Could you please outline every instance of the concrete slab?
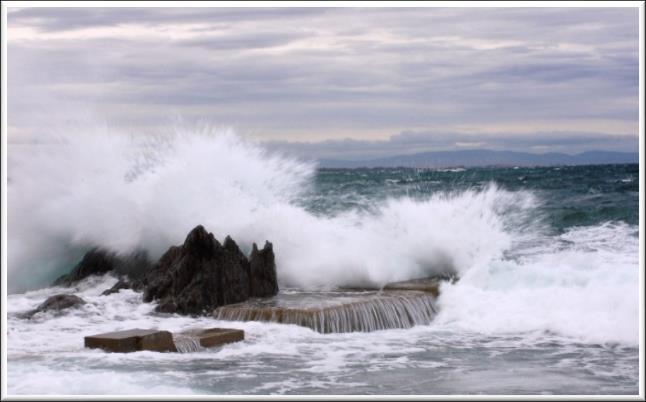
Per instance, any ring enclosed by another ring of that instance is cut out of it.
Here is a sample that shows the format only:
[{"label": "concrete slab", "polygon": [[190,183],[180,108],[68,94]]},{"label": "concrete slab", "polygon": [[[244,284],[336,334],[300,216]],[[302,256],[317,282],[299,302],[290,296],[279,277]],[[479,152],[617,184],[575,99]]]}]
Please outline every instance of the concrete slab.
[{"label": "concrete slab", "polygon": [[182,334],[196,338],[201,346],[207,348],[219,346],[226,344],[244,340],[244,332],[243,330],[228,328],[211,328],[207,329],[204,329],[188,331]]},{"label": "concrete slab", "polygon": [[433,278],[423,278],[421,279],[417,279],[405,281],[389,283],[384,286],[383,289],[385,291],[421,291],[426,292],[431,294],[435,297],[439,297],[439,290],[441,279]]},{"label": "concrete slab", "polygon": [[151,329],[133,329],[131,330],[120,331],[88,336],[84,338],[85,347],[92,348],[99,348],[107,351],[124,353],[145,350],[164,352],[176,351],[171,332]]},{"label": "concrete slab", "polygon": [[359,331],[366,332],[386,329],[409,328],[415,325],[424,325],[429,324],[436,312],[434,305],[436,298],[432,293],[418,290],[396,290],[398,291],[328,292],[323,293],[297,292],[283,293],[269,299],[256,299],[248,302],[218,307],[212,314],[218,320],[272,322],[304,326],[322,333],[354,332]]}]

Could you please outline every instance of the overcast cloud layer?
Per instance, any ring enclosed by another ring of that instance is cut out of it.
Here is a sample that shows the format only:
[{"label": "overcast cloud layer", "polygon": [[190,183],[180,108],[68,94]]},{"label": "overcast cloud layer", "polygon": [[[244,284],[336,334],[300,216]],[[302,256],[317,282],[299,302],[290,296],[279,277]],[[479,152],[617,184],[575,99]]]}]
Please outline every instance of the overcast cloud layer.
[{"label": "overcast cloud layer", "polygon": [[638,132],[638,8],[110,8],[8,8],[8,93],[9,141],[18,142],[43,131],[105,124],[129,132],[152,132],[167,129],[179,120],[235,127],[240,133],[269,142],[275,147],[317,157],[363,158],[416,151],[476,148],[571,152],[598,149],[637,152]]}]

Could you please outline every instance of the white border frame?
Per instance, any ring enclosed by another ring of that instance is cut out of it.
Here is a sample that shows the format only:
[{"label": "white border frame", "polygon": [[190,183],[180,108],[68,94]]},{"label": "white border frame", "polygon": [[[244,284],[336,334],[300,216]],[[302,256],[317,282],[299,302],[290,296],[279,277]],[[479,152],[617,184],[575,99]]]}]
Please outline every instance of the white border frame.
[{"label": "white border frame", "polygon": [[[354,400],[515,400],[624,400],[645,400],[644,377],[645,300],[644,283],[645,279],[644,230],[645,219],[644,194],[645,177],[644,98],[644,17],[645,5],[643,1],[602,1],[592,2],[570,1],[539,1],[531,2],[509,1],[436,1],[432,2],[402,1],[365,2],[349,1],[272,1],[217,1],[158,1],[154,2],[142,1],[6,1],[2,3],[2,41],[1,45],[2,57],[2,86],[1,181],[1,264],[1,307],[2,341],[1,360],[2,370],[0,394],[3,400],[68,400],[72,399],[113,400],[254,400],[260,399],[277,400],[327,400],[331,399]],[[517,7],[613,7],[639,7],[639,169],[640,181],[639,206],[640,210],[639,223],[640,302],[639,381],[639,395],[631,396],[605,395],[596,396],[584,395],[561,396],[541,395],[426,395],[414,396],[406,395],[378,396],[374,395],[350,396],[327,395],[321,396],[296,395],[292,396],[267,395],[261,396],[212,395],[206,396],[150,396],[128,395],[124,396],[88,395],[61,395],[57,396],[43,395],[15,396],[7,397],[6,369],[7,365],[7,349],[6,341],[7,329],[6,308],[7,286],[7,94],[7,7],[480,7],[485,8],[502,7],[506,8]]]}]

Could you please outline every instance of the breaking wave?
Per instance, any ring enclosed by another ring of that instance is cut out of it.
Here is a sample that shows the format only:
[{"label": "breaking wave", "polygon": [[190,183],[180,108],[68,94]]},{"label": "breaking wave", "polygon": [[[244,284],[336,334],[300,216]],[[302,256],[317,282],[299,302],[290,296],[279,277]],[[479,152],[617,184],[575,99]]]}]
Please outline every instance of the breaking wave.
[{"label": "breaking wave", "polygon": [[171,136],[138,139],[119,135],[92,135],[36,145],[14,146],[10,151],[9,192],[9,284],[11,290],[41,287],[69,269],[90,246],[99,245],[120,252],[143,248],[156,258],[171,245],[180,243],[191,228],[201,223],[219,239],[229,234],[248,250],[252,242],[273,241],[276,250],[279,280],[282,284],[310,289],[347,285],[380,285],[390,281],[421,277],[446,271],[461,272],[476,263],[498,257],[511,241],[503,215],[533,203],[530,193],[502,191],[493,184],[482,190],[434,194],[423,200],[400,198],[380,202],[371,212],[351,210],[332,216],[320,216],[309,211],[298,202],[312,184],[316,170],[314,165],[267,152],[259,146],[228,132],[177,133]]},{"label": "breaking wave", "polygon": [[389,282],[446,273],[457,273],[461,280],[454,284],[443,284],[434,325],[479,332],[549,331],[593,342],[638,343],[639,288],[638,233],[635,225],[612,223],[572,228],[560,234],[546,233],[536,212],[541,198],[529,191],[507,191],[494,183],[458,191],[429,192],[425,197],[393,197],[370,201],[371,208],[345,210],[332,214],[313,213],[302,202],[315,184],[316,165],[270,152],[228,131],[179,132],[160,137],[132,137],[114,134],[67,136],[30,145],[11,144],[8,153],[8,289],[13,293],[48,285],[57,276],[68,271],[88,248],[98,245],[123,253],[145,248],[154,260],[171,245],[181,243],[189,230],[201,223],[220,240],[230,234],[247,253],[253,242],[273,241],[280,286],[311,290],[328,289],[340,286],[379,286]]}]

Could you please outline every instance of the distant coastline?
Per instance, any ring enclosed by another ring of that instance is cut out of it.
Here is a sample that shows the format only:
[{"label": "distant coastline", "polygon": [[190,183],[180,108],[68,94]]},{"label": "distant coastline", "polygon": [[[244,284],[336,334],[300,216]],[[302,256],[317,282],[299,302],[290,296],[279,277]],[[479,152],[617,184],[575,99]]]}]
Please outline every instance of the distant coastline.
[{"label": "distant coastline", "polygon": [[572,155],[563,153],[553,153],[535,154],[526,152],[481,150],[466,150],[462,151],[449,151],[427,152],[363,160],[318,159],[319,168],[355,168],[394,167],[429,168],[487,167],[540,166],[575,165],[618,164],[626,164],[639,163],[639,154],[627,152],[590,151]]}]

